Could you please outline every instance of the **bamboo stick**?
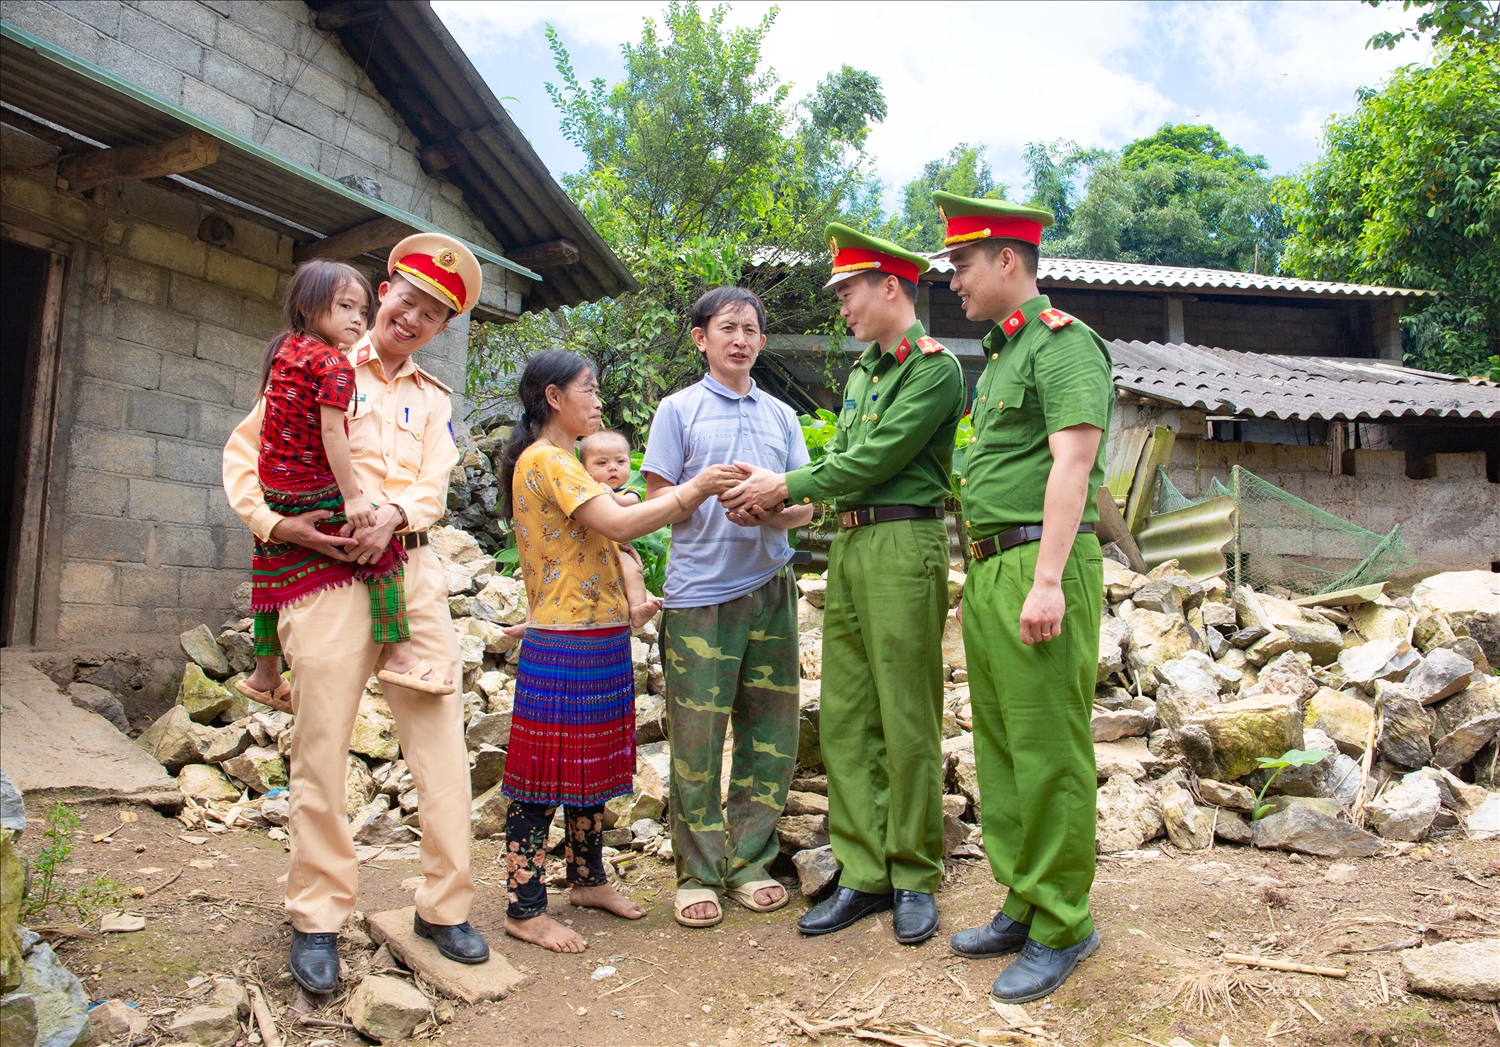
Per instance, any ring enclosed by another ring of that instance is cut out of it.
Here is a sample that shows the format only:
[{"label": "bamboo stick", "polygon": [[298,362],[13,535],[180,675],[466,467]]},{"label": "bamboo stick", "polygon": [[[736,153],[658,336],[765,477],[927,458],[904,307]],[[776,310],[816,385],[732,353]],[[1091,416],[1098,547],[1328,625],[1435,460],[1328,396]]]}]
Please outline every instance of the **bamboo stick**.
[{"label": "bamboo stick", "polygon": [[1221,957],[1225,962],[1247,966],[1297,973],[1305,973],[1337,978],[1347,977],[1348,970],[1275,960],[1235,953],[1226,953]]}]

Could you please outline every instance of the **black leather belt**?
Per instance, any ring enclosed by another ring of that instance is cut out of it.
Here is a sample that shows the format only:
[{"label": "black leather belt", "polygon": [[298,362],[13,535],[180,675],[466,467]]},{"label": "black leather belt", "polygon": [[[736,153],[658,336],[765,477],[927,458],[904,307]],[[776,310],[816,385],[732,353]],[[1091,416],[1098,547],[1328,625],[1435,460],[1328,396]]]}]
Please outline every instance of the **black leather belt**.
[{"label": "black leather belt", "polygon": [[[969,543],[970,557],[974,560],[981,560],[1019,545],[1026,544],[1040,540],[1043,533],[1042,524],[1024,525],[1004,532],[992,537]],[[1078,533],[1095,533],[1095,525],[1091,523],[1083,523],[1078,526]]]},{"label": "black leather belt", "polygon": [[943,510],[933,507],[924,507],[904,505],[883,506],[839,512],[839,525],[844,528],[855,528],[872,524],[903,520],[940,518]]},{"label": "black leather belt", "polygon": [[426,530],[397,535],[396,539],[407,551],[429,544],[429,537]]}]

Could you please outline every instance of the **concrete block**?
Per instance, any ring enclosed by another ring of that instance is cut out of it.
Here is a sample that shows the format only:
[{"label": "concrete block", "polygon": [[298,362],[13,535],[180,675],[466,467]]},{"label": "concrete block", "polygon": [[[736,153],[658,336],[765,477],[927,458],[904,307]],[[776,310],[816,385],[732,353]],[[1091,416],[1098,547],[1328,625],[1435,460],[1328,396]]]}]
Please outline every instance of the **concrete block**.
[{"label": "concrete block", "polygon": [[70,514],[64,533],[63,552],[65,558],[96,560],[108,560],[125,563],[142,563],[146,561],[150,525],[137,521]]},{"label": "concrete block", "polygon": [[[210,527],[227,527],[232,535],[237,528],[243,530],[246,526],[230,507],[221,487],[210,487],[208,491],[208,499],[207,522]],[[229,543],[232,548],[233,541]]]},{"label": "concrete block", "polygon": [[156,58],[194,77],[201,77],[204,49],[198,42],[152,18],[127,7],[122,9],[120,39],[126,45]]},{"label": "concrete block", "polygon": [[70,435],[69,461],[75,468],[84,467],[120,474],[150,476],[156,467],[157,443],[153,438],[98,428],[75,422]]},{"label": "concrete block", "polygon": [[336,141],[335,134],[337,111],[311,98],[300,91],[293,89],[283,103],[278,94],[278,120],[311,134],[323,141]]},{"label": "concrete block", "polygon": [[[353,157],[382,173],[390,167],[392,147],[389,141],[360,127],[357,123],[341,122],[337,136],[342,139],[346,159]],[[362,101],[362,106],[369,106],[369,101]],[[376,175],[377,180],[381,180],[380,175]]]},{"label": "concrete block", "polygon": [[301,39],[300,30],[306,25],[305,20],[295,20],[286,14],[291,5],[275,5],[258,0],[231,0],[229,16],[231,20],[271,42],[284,51],[296,50]]},{"label": "concrete block", "polygon": [[19,175],[11,172],[2,172],[0,176],[0,193],[7,207],[41,218],[50,232],[84,238],[93,238],[91,227],[97,209],[91,203],[57,194],[51,185],[42,185],[36,177]]},{"label": "concrete block", "polygon": [[[159,267],[142,263],[128,258],[114,257],[108,261],[108,274],[109,284],[112,294],[153,306],[165,306],[167,295],[168,273]],[[103,272],[95,286],[103,286]]]},{"label": "concrete block", "polygon": [[222,405],[218,403],[198,403],[192,420],[190,435],[194,440],[218,447],[222,447],[235,427],[242,421],[248,412],[231,405]]},{"label": "concrete block", "polygon": [[198,342],[197,324],[191,319],[160,308],[131,301],[120,301],[113,306],[114,334],[121,340],[178,353],[191,353]]},{"label": "concrete block", "polygon": [[[117,602],[126,606],[142,608],[153,608],[165,606],[175,606],[183,602],[180,596],[180,584],[183,571],[177,567],[141,564],[137,565],[122,565],[119,569],[119,596]],[[212,628],[217,629],[218,621],[210,622]]]},{"label": "concrete block", "polygon": [[110,429],[120,429],[126,420],[126,390],[121,387],[87,379],[79,384],[74,406],[74,416],[77,421]]},{"label": "concrete block", "polygon": [[[262,143],[266,148],[284,156],[311,169],[317,169],[321,150],[321,143],[318,138],[278,120],[263,137]],[[258,124],[257,136],[261,135]]]},{"label": "concrete block", "polygon": [[[3,19],[22,29],[69,51],[90,62],[99,63],[101,43],[105,36],[118,35],[119,3],[76,4],[76,16],[64,12],[56,6],[39,3],[5,3]],[[96,16],[103,24],[98,26],[89,23]]]},{"label": "concrete block", "polygon": [[[241,23],[237,12],[216,24],[215,49],[246,67],[279,81],[284,77],[287,57],[286,49]],[[244,8],[252,5],[236,2],[234,8]]]},{"label": "concrete block", "polygon": [[352,61],[342,47],[326,46],[319,48],[315,45],[310,65],[352,87],[357,87],[364,77],[359,65]]},{"label": "concrete block", "polygon": [[162,479],[216,486],[222,484],[222,448],[163,438],[156,445],[154,475]]},{"label": "concrete block", "polygon": [[[238,330],[245,335],[260,340],[263,345],[286,328],[282,308],[278,302],[249,298],[244,301],[242,320]],[[256,368],[258,372],[259,362],[257,358]],[[290,246],[287,251],[290,256]]]},{"label": "concrete block", "polygon": [[128,226],[123,244],[126,253],[134,258],[178,272],[196,276],[203,276],[207,245],[190,237],[139,221]]},{"label": "concrete block", "polygon": [[179,234],[191,241],[197,242],[197,234],[204,211],[204,206],[200,199],[180,193],[168,191],[144,181],[128,181],[118,184],[119,210],[144,222]]},{"label": "concrete block", "polygon": [[1421,472],[1425,478],[1435,480],[1449,480],[1467,482],[1486,481],[1486,456],[1483,451],[1467,453],[1438,453],[1425,456],[1421,462]]},{"label": "concrete block", "polygon": [[168,436],[187,436],[191,401],[160,392],[144,391],[135,391],[130,394],[126,428]]},{"label": "concrete block", "polygon": [[200,358],[258,374],[267,343],[263,340],[205,322],[200,327],[196,355]]},{"label": "concrete block", "polygon": [[207,255],[206,275],[209,281],[268,300],[275,298],[279,273],[276,269],[253,260],[215,248],[210,248]]},{"label": "concrete block", "polygon": [[289,270],[292,264],[292,243],[289,239],[272,230],[243,218],[235,218],[233,222],[235,229],[234,240],[224,249],[233,253],[280,270]]},{"label": "concrete block", "polygon": [[1360,449],[1344,450],[1342,457],[1342,471],[1345,475],[1366,476],[1406,476],[1405,452],[1397,451]]},{"label": "concrete block", "polygon": [[[185,568],[180,570],[180,604],[184,606],[201,607],[232,607],[234,590],[245,579],[228,570]],[[247,549],[251,546],[248,532],[243,543]]]},{"label": "concrete block", "polygon": [[126,516],[129,494],[129,480],[124,477],[75,465],[70,471],[67,479],[65,504],[68,513],[80,513],[98,516],[121,517]]},{"label": "concrete block", "polygon": [[[230,131],[252,139],[256,129],[256,110],[250,105],[217,88],[189,76],[184,82],[182,90],[182,106]],[[269,82],[264,92],[269,94]]]},{"label": "concrete block", "polygon": [[130,481],[129,516],[134,519],[202,525],[206,525],[207,499],[207,488],[188,484],[136,478]]},{"label": "concrete block", "polygon": [[86,334],[82,339],[83,345],[81,371],[88,376],[148,390],[158,388],[162,369],[162,353],[154,349],[120,341],[96,334]]},{"label": "concrete block", "polygon": [[97,643],[99,638],[124,633],[138,633],[146,631],[143,627],[143,616],[138,608],[115,605],[93,605],[62,603],[58,611],[57,637],[62,641],[77,641]]},{"label": "concrete block", "polygon": [[151,525],[150,544],[151,562],[187,567],[215,567],[219,562],[219,554],[214,532],[206,527],[161,523]]},{"label": "concrete block", "polygon": [[119,590],[117,569],[113,564],[82,560],[67,560],[63,562],[59,590],[59,599],[65,603],[116,604]]},{"label": "concrete block", "polygon": [[[350,102],[351,86],[349,82],[319,67],[319,63],[315,60],[303,69],[296,81],[296,91],[340,114],[344,114]],[[322,51],[342,54],[341,48],[324,47]],[[357,78],[359,74],[356,68],[352,73],[352,77]]]},{"label": "concrete block", "polygon": [[182,70],[156,59],[136,48],[116,40],[101,40],[99,65],[110,72],[172,103],[181,103],[184,75]]},{"label": "concrete block", "polygon": [[219,19],[212,10],[197,3],[185,3],[180,0],[138,0],[137,7],[141,14],[148,16],[204,44],[213,44]]},{"label": "concrete block", "polygon": [[396,143],[399,137],[401,128],[397,120],[379,96],[365,91],[360,91],[358,102],[354,109],[352,118],[355,123],[369,132],[390,143]]},{"label": "concrete block", "polygon": [[[242,320],[243,296],[236,291],[202,280],[189,278],[174,274],[170,282],[169,302],[172,309],[188,316],[200,318],[212,324],[236,328]],[[204,258],[206,270],[207,245],[199,243],[205,250]],[[195,341],[201,343],[201,332]]]},{"label": "concrete block", "polygon": [[253,374],[239,370],[235,375],[235,386],[231,402],[241,410],[242,416],[248,414],[260,397],[263,391],[258,373]]},{"label": "concrete block", "polygon": [[173,354],[163,360],[161,370],[161,387],[196,401],[220,404],[232,402],[240,373],[227,369],[223,366],[193,357],[184,357]]}]

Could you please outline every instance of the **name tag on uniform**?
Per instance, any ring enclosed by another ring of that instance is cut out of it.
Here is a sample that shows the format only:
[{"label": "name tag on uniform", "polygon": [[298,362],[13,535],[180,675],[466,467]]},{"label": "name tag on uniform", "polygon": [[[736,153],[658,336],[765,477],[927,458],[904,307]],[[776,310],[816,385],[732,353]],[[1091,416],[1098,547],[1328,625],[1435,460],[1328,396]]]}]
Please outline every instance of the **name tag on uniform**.
[{"label": "name tag on uniform", "polygon": [[851,398],[846,398],[844,401],[844,409],[854,409],[856,405],[855,399]]}]

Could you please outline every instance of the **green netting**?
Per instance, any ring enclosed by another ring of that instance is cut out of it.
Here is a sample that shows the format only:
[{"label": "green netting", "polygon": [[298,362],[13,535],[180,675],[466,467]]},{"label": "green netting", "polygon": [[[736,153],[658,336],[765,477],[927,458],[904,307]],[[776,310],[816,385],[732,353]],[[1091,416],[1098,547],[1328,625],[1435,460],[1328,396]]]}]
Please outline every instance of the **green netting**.
[{"label": "green netting", "polygon": [[1214,497],[1231,496],[1236,505],[1234,543],[1225,551],[1234,585],[1247,584],[1258,590],[1281,588],[1300,595],[1312,595],[1381,582],[1417,562],[1400,536],[1399,525],[1383,536],[1335,516],[1287,492],[1239,466],[1233,466],[1228,486],[1215,477],[1203,498],[1190,500],[1174,487],[1163,469],[1158,468],[1158,485],[1153,514],[1183,509]]}]

